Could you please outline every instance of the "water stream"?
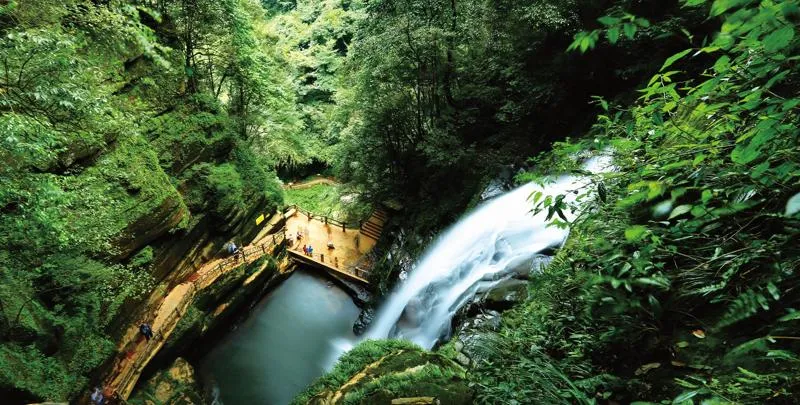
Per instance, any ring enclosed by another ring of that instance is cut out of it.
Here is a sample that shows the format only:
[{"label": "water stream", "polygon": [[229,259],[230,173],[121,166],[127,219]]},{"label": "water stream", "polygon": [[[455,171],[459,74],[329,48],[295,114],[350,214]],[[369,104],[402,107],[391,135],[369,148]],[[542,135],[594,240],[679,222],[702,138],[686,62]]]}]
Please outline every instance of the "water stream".
[{"label": "water stream", "polygon": [[[536,191],[553,196],[564,193],[568,202],[575,200],[579,190],[587,186],[591,180],[580,176],[563,176],[544,186],[530,183],[484,203],[440,235],[380,309],[368,331],[359,339],[352,334],[352,325],[360,313],[347,294],[323,279],[306,272],[297,272],[262,301],[244,323],[206,356],[200,368],[207,385],[214,387],[219,404],[286,404],[300,391],[331,367],[340,356],[360,341],[369,338],[403,338],[429,349],[450,334],[451,321],[456,312],[480,291],[484,291],[509,277],[518,269],[535,267],[542,251],[563,244],[569,230],[547,226],[546,213],[534,215],[529,197]],[[583,169],[593,173],[611,170],[610,158],[602,156],[587,161]]]},{"label": "water stream", "polygon": [[[438,237],[414,268],[409,276],[387,300],[378,313],[365,338],[400,338],[412,341],[426,348],[431,348],[441,339],[449,336],[452,319],[458,309],[471,300],[479,290],[486,290],[508,277],[520,266],[531,266],[544,249],[561,246],[568,235],[568,230],[547,225],[546,212],[532,215],[533,204],[528,200],[532,193],[540,191],[546,196],[564,194],[566,202],[573,202],[581,190],[591,182],[586,176],[562,176],[545,186],[529,183],[487,202],[468,214]],[[593,174],[611,170],[610,156],[600,156],[585,161],[583,169]],[[349,346],[340,340],[336,346],[345,347]],[[574,215],[569,212],[564,212],[568,218]]]}]

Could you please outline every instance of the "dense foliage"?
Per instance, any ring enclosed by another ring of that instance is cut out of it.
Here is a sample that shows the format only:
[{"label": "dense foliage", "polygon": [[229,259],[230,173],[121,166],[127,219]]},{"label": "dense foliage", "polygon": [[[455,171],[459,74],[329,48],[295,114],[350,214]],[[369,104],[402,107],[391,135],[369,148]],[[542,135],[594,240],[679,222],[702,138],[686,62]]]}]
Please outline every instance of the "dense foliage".
[{"label": "dense foliage", "polygon": [[112,335],[117,333],[121,311],[150,293],[163,274],[152,274],[155,248],[147,245],[160,235],[189,228],[206,216],[212,226],[222,226],[253,209],[270,209],[281,202],[281,192],[271,167],[287,158],[270,150],[266,139],[275,142],[303,125],[292,117],[294,98],[283,94],[291,87],[277,56],[265,46],[264,13],[259,3],[245,0],[213,1],[168,0],[142,1],[0,1],[0,127],[0,241],[0,398],[13,402],[41,399],[67,400],[83,389],[90,376],[116,351]]},{"label": "dense foliage", "polygon": [[[800,198],[798,32],[800,6],[793,0],[367,0],[0,0],[0,242],[0,397],[12,402],[75,399],[115,352],[115,335],[129,310],[170,283],[170,269],[156,269],[160,256],[193,230],[226,240],[233,225],[259,210],[265,213],[283,202],[278,173],[299,177],[324,171],[336,174],[346,191],[294,190],[289,198],[315,209],[344,211],[342,197],[359,208],[390,200],[401,202],[410,234],[402,248],[415,251],[432,231],[459,216],[498,167],[528,168],[519,181],[547,181],[548,174],[578,171],[581,158],[610,153],[617,170],[594,178],[591,189],[581,190],[583,207],[569,206],[558,196],[532,195],[531,208],[550,211],[554,226],[572,227],[570,240],[547,271],[533,282],[530,299],[504,316],[502,329],[482,336],[482,354],[468,376],[479,403],[588,403],[644,401],[686,403],[790,403],[800,394],[797,277]],[[399,342],[369,342],[344,357],[340,365],[297,400],[340,387],[363,366],[394,350],[420,351]],[[391,377],[351,397],[355,402],[379,391],[395,393],[426,381]],[[389,285],[394,267],[386,260],[374,274],[381,286]],[[580,213],[568,224],[565,209]],[[456,375],[436,372],[431,381]]]},{"label": "dense foliage", "polygon": [[[589,206],[569,225],[574,230],[569,243],[543,275],[534,281],[530,300],[507,317],[500,333],[487,336],[484,357],[473,377],[481,401],[557,403],[565,401],[579,403],[647,401],[681,403],[794,403],[800,392],[798,318],[797,270],[800,259],[796,241],[800,233],[797,198],[800,177],[797,117],[799,80],[796,32],[800,9],[793,1],[685,1],[687,7],[703,7],[723,28],[709,39],[686,34],[693,47],[668,58],[642,91],[639,103],[629,109],[599,102],[604,110],[587,140],[562,143],[535,161],[542,170],[576,170],[580,157],[591,151],[613,154],[617,171],[597,177],[591,190],[581,190]],[[601,37],[615,43],[624,31],[630,36],[647,22],[612,14],[601,21],[607,27],[576,35],[574,47],[588,52]],[[572,210],[556,196],[533,196],[540,210]],[[710,62],[700,75],[688,74],[684,68],[692,58]]]},{"label": "dense foliage", "polygon": [[[361,184],[366,197],[379,200],[393,197],[408,206],[408,220],[423,232],[454,220],[478,191],[485,175],[497,172],[500,165],[524,162],[525,156],[547,148],[551,141],[582,133],[591,123],[590,95],[629,98],[629,92],[657,67],[658,58],[640,58],[642,53],[666,57],[681,47],[683,40],[672,35],[681,26],[693,27],[702,24],[702,14],[682,11],[674,1],[517,1],[453,0],[415,1],[379,0],[366,3],[348,54],[347,77],[353,91],[341,94],[341,109],[348,119],[338,166],[341,178]],[[591,25],[607,9],[626,8],[652,18],[653,24],[634,38],[625,40],[625,47],[606,47],[600,52],[582,57],[564,52],[576,31]]]}]

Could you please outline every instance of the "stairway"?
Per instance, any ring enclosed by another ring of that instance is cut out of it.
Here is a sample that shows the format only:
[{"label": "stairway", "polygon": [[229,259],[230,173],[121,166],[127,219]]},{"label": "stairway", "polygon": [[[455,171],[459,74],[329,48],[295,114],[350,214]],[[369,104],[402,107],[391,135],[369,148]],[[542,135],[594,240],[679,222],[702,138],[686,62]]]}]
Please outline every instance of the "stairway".
[{"label": "stairway", "polygon": [[366,221],[362,223],[360,230],[361,234],[375,240],[379,239],[384,226],[388,219],[388,214],[383,207],[378,207],[373,211],[371,215]]}]

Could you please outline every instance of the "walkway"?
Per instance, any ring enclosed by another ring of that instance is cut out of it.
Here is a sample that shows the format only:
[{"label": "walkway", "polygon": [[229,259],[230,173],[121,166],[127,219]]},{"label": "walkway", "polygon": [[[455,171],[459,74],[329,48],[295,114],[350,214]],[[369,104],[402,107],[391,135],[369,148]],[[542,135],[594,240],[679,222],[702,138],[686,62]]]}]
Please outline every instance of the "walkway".
[{"label": "walkway", "polygon": [[[365,221],[349,223],[344,223],[335,219],[319,215],[294,207],[287,213],[286,227],[288,240],[287,247],[292,259],[317,267],[362,283],[368,284],[368,272],[363,264],[363,258],[375,245],[381,234],[388,217],[385,211],[378,209]],[[313,249],[311,256],[303,252],[303,248],[310,245]],[[299,231],[302,235],[300,239],[296,238]],[[328,247],[331,242],[334,248]]]},{"label": "walkway", "polygon": [[[117,357],[114,361],[112,370],[103,379],[104,392],[126,400],[133,390],[142,371],[162,347],[188,309],[197,293],[211,285],[222,276],[241,265],[252,262],[274,251],[276,247],[286,241],[291,258],[367,285],[369,272],[363,268],[365,254],[373,248],[388,217],[383,210],[376,210],[368,220],[349,224],[302,210],[291,206],[288,211],[270,221],[256,239],[254,243],[243,248],[237,256],[214,260],[207,263],[169,291],[160,299],[153,297],[147,307],[158,307],[156,311],[130,324],[120,340]],[[139,325],[149,323],[156,335],[147,341],[139,332]],[[305,255],[302,251],[303,245],[310,245],[315,248],[312,256]],[[328,248],[329,241],[333,243],[334,248]],[[297,239],[298,230],[302,235],[301,239]]]},{"label": "walkway", "polygon": [[[156,355],[188,309],[197,292],[209,286],[222,276],[242,265],[256,260],[270,253],[284,241],[284,228],[280,228],[260,242],[243,248],[242,253],[235,256],[209,262],[171,290],[166,294],[155,312],[129,325],[118,346],[118,354],[111,372],[103,379],[104,392],[114,393],[120,398],[126,400],[135,386],[142,371],[152,358]],[[143,323],[149,323],[156,335],[147,341],[139,332],[139,326]]]},{"label": "walkway", "polygon": [[319,184],[323,184],[335,186],[340,184],[335,179],[328,177],[316,177],[309,180],[299,183],[288,183],[283,186],[284,189],[307,189]]}]

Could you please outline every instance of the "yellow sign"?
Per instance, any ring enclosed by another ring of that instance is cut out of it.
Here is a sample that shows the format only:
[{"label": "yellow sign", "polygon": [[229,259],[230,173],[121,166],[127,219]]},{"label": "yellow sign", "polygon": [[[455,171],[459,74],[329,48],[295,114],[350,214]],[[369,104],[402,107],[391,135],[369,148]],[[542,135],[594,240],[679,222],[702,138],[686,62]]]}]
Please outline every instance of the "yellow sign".
[{"label": "yellow sign", "polygon": [[265,217],[262,213],[256,220],[256,225],[260,225],[265,219]]}]

